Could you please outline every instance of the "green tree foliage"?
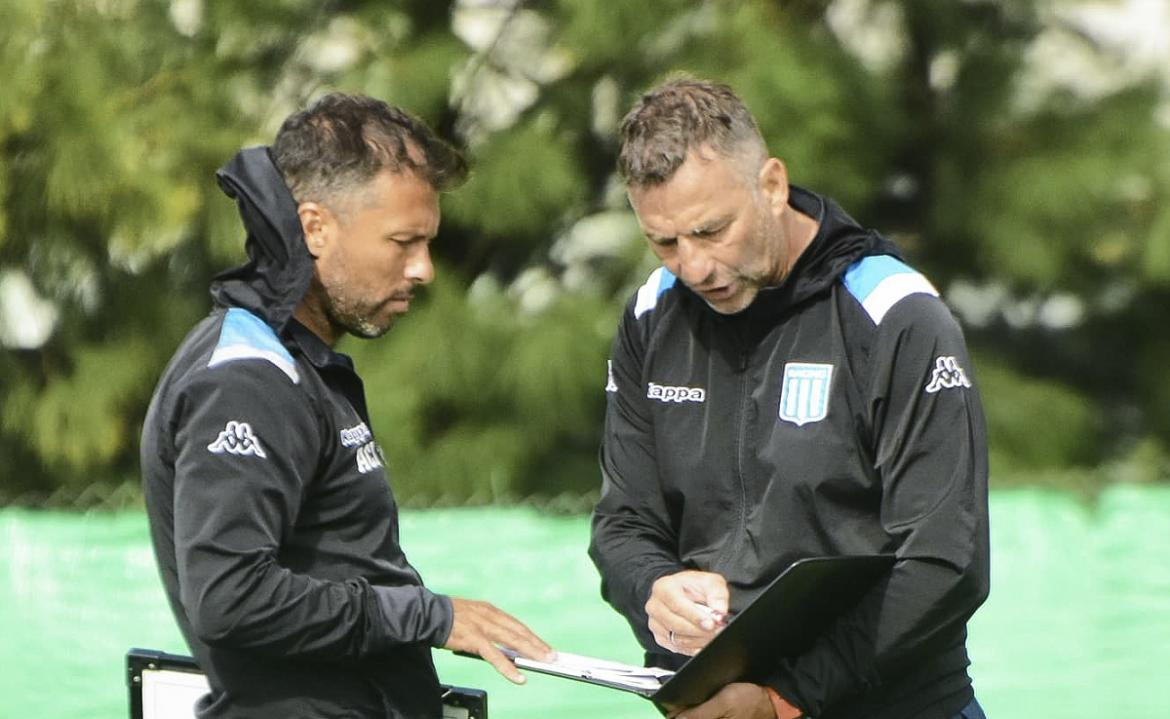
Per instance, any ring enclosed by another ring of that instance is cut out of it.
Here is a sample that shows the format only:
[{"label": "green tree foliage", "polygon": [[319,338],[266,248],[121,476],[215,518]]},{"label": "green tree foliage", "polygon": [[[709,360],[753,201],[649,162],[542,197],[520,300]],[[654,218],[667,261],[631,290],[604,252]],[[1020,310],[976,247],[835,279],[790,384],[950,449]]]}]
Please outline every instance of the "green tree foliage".
[{"label": "green tree foliage", "polygon": [[427,502],[494,501],[581,491],[596,482],[597,419],[603,410],[610,323],[600,320],[612,315],[606,299],[564,295],[537,313],[517,312],[516,302],[492,282],[480,282],[471,293],[448,272],[433,286],[429,303],[414,317],[394,329],[393,351],[385,352],[374,343],[351,341],[347,347],[363,369],[382,446],[391,461],[392,482],[404,496]]},{"label": "green tree foliage", "polygon": [[[444,200],[444,225],[435,245],[441,274],[425,301],[382,342],[345,342],[364,373],[375,425],[401,498],[423,502],[490,501],[593,490],[608,343],[623,302],[652,267],[614,171],[616,125],[639,92],[679,69],[730,83],[745,98],[794,181],[834,196],[864,223],[886,230],[933,279],[966,323],[990,417],[995,478],[1026,478],[1055,469],[1142,465],[1142,478],[1164,475],[1170,436],[1170,343],[1161,338],[1161,309],[1170,305],[1170,140],[1166,76],[1122,70],[1120,56],[1075,22],[1078,0],[771,0],[627,3],[579,0],[227,3],[193,0],[9,0],[0,8],[0,342],[0,493],[7,495],[135,477],[137,433],[154,380],[186,329],[210,307],[206,287],[212,273],[242,259],[242,235],[233,206],[215,187],[213,171],[243,145],[269,142],[283,116],[329,88],[366,92],[408,107],[468,151],[475,171],[468,185]],[[1088,91],[1051,71],[1071,53],[1113,79]],[[44,339],[15,339],[21,322],[50,330]],[[29,308],[44,305],[56,319],[38,320]],[[37,298],[16,300],[28,280]]]}]

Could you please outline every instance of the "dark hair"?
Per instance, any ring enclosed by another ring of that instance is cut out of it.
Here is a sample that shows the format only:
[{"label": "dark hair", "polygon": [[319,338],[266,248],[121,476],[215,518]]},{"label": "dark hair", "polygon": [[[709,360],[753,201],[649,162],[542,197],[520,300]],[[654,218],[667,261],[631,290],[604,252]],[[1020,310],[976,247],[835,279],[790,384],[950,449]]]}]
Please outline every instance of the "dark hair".
[{"label": "dark hair", "polygon": [[307,108],[291,115],[282,124],[272,148],[274,160],[296,201],[337,201],[341,193],[363,186],[382,170],[414,172],[438,191],[454,189],[467,178],[467,163],[458,151],[435,135],[425,124],[405,111],[368,96],[332,93],[322,97]]},{"label": "dark hair", "polygon": [[644,94],[622,121],[619,132],[621,143],[618,161],[619,173],[632,186],[654,185],[667,181],[686,159],[689,150],[707,143],[726,158],[741,155],[748,151],[766,156],[766,149],[755,120],[741,100],[728,86],[685,77],[677,77]]}]

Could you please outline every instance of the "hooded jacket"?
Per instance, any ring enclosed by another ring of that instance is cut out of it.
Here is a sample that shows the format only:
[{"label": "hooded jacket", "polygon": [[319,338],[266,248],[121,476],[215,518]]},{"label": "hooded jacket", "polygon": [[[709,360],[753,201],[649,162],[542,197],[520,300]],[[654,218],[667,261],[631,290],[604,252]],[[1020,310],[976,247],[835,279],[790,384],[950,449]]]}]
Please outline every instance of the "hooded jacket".
[{"label": "hooded jacket", "polygon": [[789,205],[818,221],[818,232],[781,285],[762,290],[747,309],[731,316],[718,314],[661,267],[628,303],[613,344],[602,451],[603,489],[594,517],[590,553],[602,576],[602,595],[629,620],[652,665],[678,667],[686,658],[658,646],[647,628],[646,602],[656,579],[688,568],[723,574],[731,589],[731,612],[739,611],[791,562],[813,556],[883,553],[898,557],[891,574],[831,627],[808,652],[753,680],[771,686],[810,716],[829,718],[950,718],[973,698],[967,671],[966,622],[988,593],[986,440],[982,411],[960,329],[928,280],[901,262],[896,249],[875,232],[861,228],[829,199],[793,186]]},{"label": "hooded jacket", "polygon": [[190,332],[167,367],[150,403],[140,447],[152,541],[165,591],[181,631],[212,687],[196,706],[199,718],[440,717],[442,699],[429,648],[446,642],[454,619],[449,598],[428,591],[400,548],[397,508],[369,422],[362,384],[351,363],[291,317],[309,285],[313,270],[293,199],[265,147],[244,149],[216,175],[223,190],[237,201],[247,233],[248,264],[218,275],[211,289],[216,308]]}]

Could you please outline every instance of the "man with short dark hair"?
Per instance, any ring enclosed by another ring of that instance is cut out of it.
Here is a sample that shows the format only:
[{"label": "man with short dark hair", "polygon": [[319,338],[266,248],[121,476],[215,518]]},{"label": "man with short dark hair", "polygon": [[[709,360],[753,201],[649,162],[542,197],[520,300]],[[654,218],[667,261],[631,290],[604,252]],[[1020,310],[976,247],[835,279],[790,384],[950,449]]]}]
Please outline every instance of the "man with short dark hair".
[{"label": "man with short dark hair", "polygon": [[619,164],[636,215],[660,266],[627,305],[613,344],[602,454],[603,490],[594,514],[591,555],[601,574],[603,596],[629,620],[652,665],[675,668],[706,645],[725,622],[793,561],[814,556],[887,553],[898,557],[891,573],[799,656],[779,661],[765,678],[729,684],[701,706],[683,709],[685,719],[726,717],[854,719],[982,719],[967,671],[966,622],[988,593],[987,455],[983,415],[961,330],[928,280],[902,262],[896,248],[874,231],[861,228],[831,200],[789,184],[784,162],[769,154],[748,108],[726,86],[679,78],[646,93],[622,122]]},{"label": "man with short dark hair", "polygon": [[487,603],[443,596],[428,590],[399,545],[397,508],[367,413],[363,387],[350,359],[332,349],[342,336],[379,337],[409,308],[415,290],[434,276],[428,247],[439,225],[438,192],[460,185],[467,173],[463,159],[413,116],[369,97],[332,94],[284,121],[273,148],[245,148],[217,174],[222,189],[237,201],[246,230],[249,263],[219,275],[211,287],[215,309],[191,331],[167,367],[151,402],[142,437],[142,465],[152,540],[167,595],[183,635],[212,687],[196,706],[198,717],[286,718],[291,717],[440,717],[442,700],[430,648],[441,647],[480,654],[514,682],[524,681],[496,644],[547,659],[550,648],[516,619]]}]

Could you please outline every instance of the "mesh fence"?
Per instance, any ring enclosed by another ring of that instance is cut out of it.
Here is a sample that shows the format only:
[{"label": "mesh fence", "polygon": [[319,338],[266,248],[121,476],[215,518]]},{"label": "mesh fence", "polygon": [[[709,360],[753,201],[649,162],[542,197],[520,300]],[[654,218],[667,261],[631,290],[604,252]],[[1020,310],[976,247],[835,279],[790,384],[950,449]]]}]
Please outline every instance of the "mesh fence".
[{"label": "mesh fence", "polygon": [[[81,487],[64,486],[50,491],[28,491],[16,492],[0,488],[0,507],[87,511],[117,511],[143,508],[143,493],[140,483],[127,481],[122,483],[94,483]],[[582,493],[567,492],[548,495],[539,494],[523,497],[509,495],[490,497],[486,494],[474,494],[464,497],[444,494],[397,497],[400,506],[405,509],[418,509],[499,506],[531,507],[547,514],[582,514],[590,511],[599,498],[598,490]]]},{"label": "mesh fence", "polygon": [[[1030,489],[992,493],[993,594],[971,622],[969,643],[976,689],[989,716],[1001,719],[1060,716],[1159,719],[1170,717],[1170,694],[1162,687],[1170,653],[1170,535],[1170,486],[1110,486],[1092,505],[1072,493]],[[126,717],[123,655],[131,645],[185,651],[159,582],[144,512],[0,511],[0,674],[0,716],[64,719]],[[590,523],[585,516],[552,516],[517,507],[403,512],[402,529],[410,559],[436,591],[488,600],[525,621],[560,650],[628,662],[640,662],[641,655],[624,620],[599,598],[597,574],[586,554]],[[515,687],[495,674],[488,664],[436,651],[440,674],[448,683],[489,689],[493,716],[523,719],[554,716],[563,719],[649,719],[657,714],[641,697],[531,674],[529,686]],[[136,486],[33,498],[67,507],[125,506],[138,501]],[[1109,691],[1085,691],[1085,687],[1107,687]]]}]

